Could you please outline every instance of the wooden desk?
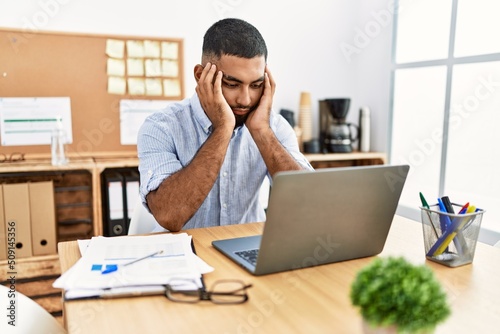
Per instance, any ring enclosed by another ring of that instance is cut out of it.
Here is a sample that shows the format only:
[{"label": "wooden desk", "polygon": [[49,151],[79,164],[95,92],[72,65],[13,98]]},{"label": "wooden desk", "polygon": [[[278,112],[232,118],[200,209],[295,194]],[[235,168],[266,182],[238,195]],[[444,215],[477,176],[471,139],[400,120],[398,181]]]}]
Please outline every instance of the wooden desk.
[{"label": "wooden desk", "polygon": [[[204,275],[208,288],[214,280],[225,278],[239,278],[254,285],[248,292],[251,299],[245,304],[226,306],[203,302],[191,306],[172,302],[162,296],[129,298],[109,300],[69,301],[64,303],[64,316],[68,333],[156,333],[160,331],[180,333],[362,333],[361,318],[356,309],[351,306],[349,295],[350,286],[358,270],[369,263],[373,258],[355,260],[257,277],[251,275],[225,257],[211,246],[211,240],[257,234],[262,233],[262,223],[186,230],[193,238],[198,255],[215,268],[214,272]],[[473,264],[456,268],[450,268],[425,260],[421,227],[419,223],[396,216],[382,255],[401,255],[417,264],[425,263],[431,267],[447,292],[453,313],[448,320],[437,328],[436,333],[498,333],[500,329],[500,289],[497,282],[500,276],[500,249],[484,244],[478,243]],[[68,270],[80,257],[76,241],[59,243],[59,252],[62,271]]]}]

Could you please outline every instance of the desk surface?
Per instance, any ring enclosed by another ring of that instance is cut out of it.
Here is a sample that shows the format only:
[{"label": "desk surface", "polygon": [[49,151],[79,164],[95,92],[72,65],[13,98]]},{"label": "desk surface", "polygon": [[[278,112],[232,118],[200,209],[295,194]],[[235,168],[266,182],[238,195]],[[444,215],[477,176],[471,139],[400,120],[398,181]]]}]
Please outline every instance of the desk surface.
[{"label": "desk surface", "polygon": [[[369,263],[373,258],[361,259],[257,277],[251,275],[225,257],[211,246],[211,240],[257,234],[262,232],[262,223],[186,230],[193,238],[198,255],[216,269],[204,277],[209,288],[214,280],[225,278],[239,278],[254,285],[248,291],[250,298],[246,304],[226,306],[203,302],[192,305],[174,303],[162,296],[128,298],[109,300],[68,301],[64,303],[64,316],[69,333],[154,333],[163,328],[172,328],[175,333],[215,332],[222,333],[362,333],[362,322],[357,310],[350,304],[349,293],[350,286],[358,270]],[[437,328],[436,333],[500,333],[500,249],[478,242],[473,264],[455,268],[450,268],[425,260],[421,227],[419,223],[396,216],[390,231],[382,256],[401,255],[416,264],[426,263],[433,270],[447,292],[453,315]],[[76,241],[59,243],[59,253],[62,271],[67,271],[80,257]]]}]

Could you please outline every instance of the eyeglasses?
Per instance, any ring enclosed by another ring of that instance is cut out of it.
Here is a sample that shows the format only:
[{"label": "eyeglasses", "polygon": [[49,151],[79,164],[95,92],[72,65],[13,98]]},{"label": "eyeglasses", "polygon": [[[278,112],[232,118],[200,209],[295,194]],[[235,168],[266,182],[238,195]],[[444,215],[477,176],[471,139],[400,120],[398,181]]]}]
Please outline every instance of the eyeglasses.
[{"label": "eyeglasses", "polygon": [[175,302],[192,303],[196,303],[200,301],[210,301],[216,304],[240,304],[245,302],[249,299],[246,290],[252,286],[252,284],[246,284],[239,280],[219,280],[214,283],[211,290],[209,291],[199,287],[195,280],[185,279],[175,279],[170,281],[171,282],[165,286],[166,290],[165,294],[168,299]]},{"label": "eyeglasses", "polygon": [[9,162],[14,162],[23,161],[25,160],[24,155],[26,154],[18,152],[15,152],[8,155],[1,153],[0,154],[0,163]]}]

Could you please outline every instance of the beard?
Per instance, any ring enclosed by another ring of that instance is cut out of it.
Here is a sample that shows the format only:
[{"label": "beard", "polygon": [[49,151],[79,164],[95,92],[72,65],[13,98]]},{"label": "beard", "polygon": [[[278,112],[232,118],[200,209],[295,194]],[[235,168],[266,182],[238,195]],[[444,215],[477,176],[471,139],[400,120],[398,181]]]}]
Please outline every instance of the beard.
[{"label": "beard", "polygon": [[235,129],[244,125],[249,115],[256,109],[257,105],[252,107],[241,106],[231,107],[232,108],[240,109],[244,109],[246,108],[250,110],[246,113],[247,114],[241,115],[234,114],[235,118]]},{"label": "beard", "polygon": [[235,117],[235,129],[239,127],[243,126],[248,117],[248,115],[251,113],[248,113],[244,115],[234,115]]}]

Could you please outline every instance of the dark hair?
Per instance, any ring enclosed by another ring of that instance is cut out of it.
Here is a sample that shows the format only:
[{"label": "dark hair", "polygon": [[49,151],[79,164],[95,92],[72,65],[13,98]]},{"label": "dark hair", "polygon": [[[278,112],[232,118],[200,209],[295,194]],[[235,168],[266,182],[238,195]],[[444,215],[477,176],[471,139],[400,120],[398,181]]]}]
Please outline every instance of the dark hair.
[{"label": "dark hair", "polygon": [[233,18],[229,18],[218,21],[209,28],[205,34],[202,50],[203,58],[208,59],[212,58],[219,59],[223,55],[230,55],[249,59],[258,56],[263,56],[267,61],[267,49],[266,44],[261,34],[254,26],[243,20]]}]

